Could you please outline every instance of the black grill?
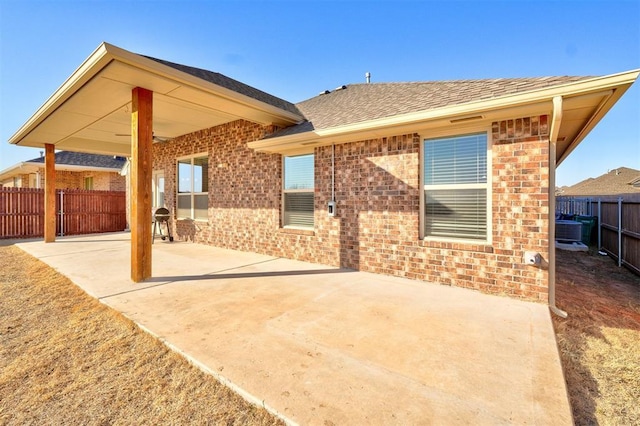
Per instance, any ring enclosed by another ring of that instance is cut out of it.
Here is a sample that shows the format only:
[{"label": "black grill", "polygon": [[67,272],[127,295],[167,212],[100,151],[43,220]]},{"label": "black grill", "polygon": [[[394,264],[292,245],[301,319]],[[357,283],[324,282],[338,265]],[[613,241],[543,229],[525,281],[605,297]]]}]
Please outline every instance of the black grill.
[{"label": "black grill", "polygon": [[[153,216],[153,223],[154,221],[152,244],[156,237],[156,229],[159,235],[162,240],[168,238],[171,243],[173,241],[173,237],[171,234],[171,228],[169,222],[170,217],[170,213],[168,209],[163,207],[156,210]],[[163,232],[163,223],[166,229],[166,236]]]}]

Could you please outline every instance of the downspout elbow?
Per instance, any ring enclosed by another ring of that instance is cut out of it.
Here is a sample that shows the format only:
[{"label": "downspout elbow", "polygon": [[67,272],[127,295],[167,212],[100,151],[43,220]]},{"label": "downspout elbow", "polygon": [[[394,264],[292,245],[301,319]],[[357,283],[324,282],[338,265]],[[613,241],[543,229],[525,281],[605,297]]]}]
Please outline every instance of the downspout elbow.
[{"label": "downspout elbow", "polygon": [[562,96],[557,96],[553,98],[553,112],[550,130],[549,143],[549,215],[548,219],[549,223],[549,234],[548,238],[549,244],[548,248],[549,254],[548,283],[548,302],[550,310],[557,315],[563,318],[567,318],[568,314],[557,307],[555,303],[555,283],[556,267],[555,244],[555,215],[556,205],[555,194],[556,154],[556,145],[558,138],[560,126],[562,119]]}]

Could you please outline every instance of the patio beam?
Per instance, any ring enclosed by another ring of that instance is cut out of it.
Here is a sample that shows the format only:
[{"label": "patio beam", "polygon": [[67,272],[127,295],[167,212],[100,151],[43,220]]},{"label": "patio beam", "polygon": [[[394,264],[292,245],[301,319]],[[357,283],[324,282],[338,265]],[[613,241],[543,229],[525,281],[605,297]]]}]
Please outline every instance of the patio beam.
[{"label": "patio beam", "polygon": [[44,242],[47,243],[54,242],[56,237],[56,204],[55,159],[55,146],[52,144],[45,144],[45,179],[44,202]]},{"label": "patio beam", "polygon": [[152,112],[153,92],[143,88],[137,87],[132,90],[131,136],[132,140],[131,155],[131,178],[130,182],[131,196],[131,279],[135,282],[140,282],[152,277],[152,249],[151,220],[152,160],[153,116]]}]

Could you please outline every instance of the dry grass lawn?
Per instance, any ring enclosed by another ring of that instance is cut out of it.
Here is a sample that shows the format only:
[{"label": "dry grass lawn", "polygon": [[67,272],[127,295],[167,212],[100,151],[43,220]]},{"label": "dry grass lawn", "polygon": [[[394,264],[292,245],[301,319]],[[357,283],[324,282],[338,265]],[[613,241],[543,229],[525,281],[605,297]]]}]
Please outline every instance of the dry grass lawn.
[{"label": "dry grass lawn", "polygon": [[35,424],[200,424],[250,425],[283,424],[267,412],[248,403],[209,375],[205,374],[124,317],[84,293],[66,278],[14,246],[0,246],[0,424],[16,425]]},{"label": "dry grass lawn", "polygon": [[611,258],[601,256],[596,253],[566,252],[557,250],[557,305],[568,313],[569,317],[565,319],[552,316],[556,333],[576,425],[640,425],[640,278],[624,268],[618,268]]}]

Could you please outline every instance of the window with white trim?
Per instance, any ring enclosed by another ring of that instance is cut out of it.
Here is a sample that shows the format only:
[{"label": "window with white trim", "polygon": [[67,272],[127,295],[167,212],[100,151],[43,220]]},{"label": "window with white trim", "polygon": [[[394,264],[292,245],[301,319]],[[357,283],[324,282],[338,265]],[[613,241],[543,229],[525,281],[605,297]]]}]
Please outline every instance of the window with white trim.
[{"label": "window with white trim", "polygon": [[87,190],[93,190],[94,183],[93,181],[93,177],[91,176],[87,176],[89,177],[84,177],[84,189]]},{"label": "window with white trim", "polygon": [[488,211],[489,185],[487,175],[487,161],[488,141],[486,132],[423,140],[423,168],[424,202],[423,235],[428,238],[456,239],[488,241]]},{"label": "window with white trim", "polygon": [[307,154],[298,156],[284,157],[283,162],[283,227],[306,228],[313,229],[314,223],[314,154]]},{"label": "window with white trim", "polygon": [[152,205],[154,212],[157,208],[165,207],[165,182],[164,171],[152,171]]},{"label": "window with white trim", "polygon": [[178,159],[177,170],[177,178],[178,182],[177,189],[177,217],[182,219],[187,218],[201,220],[208,220],[208,158],[207,154],[201,154],[196,156],[186,158]]}]

